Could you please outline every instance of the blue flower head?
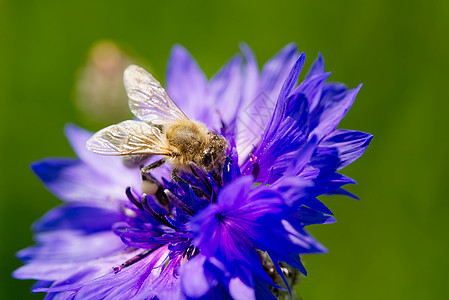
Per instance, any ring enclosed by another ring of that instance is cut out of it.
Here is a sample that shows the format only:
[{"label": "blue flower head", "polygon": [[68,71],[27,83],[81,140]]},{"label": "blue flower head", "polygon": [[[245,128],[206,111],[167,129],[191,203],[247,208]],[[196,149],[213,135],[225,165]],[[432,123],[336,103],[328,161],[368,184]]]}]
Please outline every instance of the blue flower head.
[{"label": "blue flower head", "polygon": [[[16,278],[37,280],[33,292],[47,292],[46,299],[275,299],[273,292],[277,294],[294,284],[297,270],[306,274],[299,255],[326,252],[325,248],[304,229],[306,225],[331,223],[335,221],[332,213],[317,197],[324,194],[341,194],[356,197],[341,187],[355,181],[337,172],[363,154],[373,136],[363,132],[335,129],[351,106],[360,87],[349,90],[343,84],[326,82],[331,73],[325,73],[323,58],[319,54],[302,83],[296,85],[306,56],[298,53],[295,45],[288,45],[264,65],[260,72],[250,47],[242,45],[242,54],[234,56],[209,82],[185,48],[174,46],[169,60],[166,81],[167,93],[189,119],[198,121],[216,135],[225,139],[227,146],[218,170],[190,161],[174,175],[171,171],[172,167],[166,164],[142,174],[139,166],[131,166],[118,157],[101,156],[88,151],[85,146],[92,134],[70,124],[65,131],[78,159],[46,159],[33,164],[32,169],[51,192],[63,200],[64,204],[50,211],[34,224],[37,245],[18,252],[18,256],[25,264],[13,273]],[[157,135],[164,139],[164,126],[154,117],[151,124],[142,113],[142,101],[135,103],[136,97],[164,97],[161,87],[154,95],[143,89],[128,91],[132,111],[142,120],[128,121],[145,129],[151,141]],[[115,132],[110,139],[120,139],[124,148],[137,141],[121,132]],[[144,193],[141,175],[154,189],[153,193]],[[156,161],[157,157],[151,157],[147,165]],[[139,140],[145,148],[149,141]]]}]

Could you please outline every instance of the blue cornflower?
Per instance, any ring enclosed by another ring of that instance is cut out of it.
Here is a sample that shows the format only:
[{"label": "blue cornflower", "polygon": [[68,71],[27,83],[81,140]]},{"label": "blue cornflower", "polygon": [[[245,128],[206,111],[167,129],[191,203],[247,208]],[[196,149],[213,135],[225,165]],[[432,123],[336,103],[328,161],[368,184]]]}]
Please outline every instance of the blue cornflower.
[{"label": "blue cornflower", "polygon": [[151,171],[152,180],[163,194],[164,204],[159,197],[144,194],[141,187],[140,169],[127,167],[120,158],[99,156],[86,150],[85,145],[92,134],[72,125],[66,126],[66,134],[79,159],[48,159],[32,164],[33,170],[53,193],[66,203],[50,211],[34,225],[37,245],[19,252],[18,257],[26,263],[13,274],[17,278],[38,280],[32,291],[48,293],[46,299],[273,299],[284,281],[287,287],[294,282],[294,271],[288,265],[306,274],[299,255],[326,252],[325,248],[305,231],[304,227],[311,224],[327,224],[335,221],[330,210],[315,197],[324,194],[343,194],[355,197],[341,187],[353,180],[337,172],[363,154],[373,136],[363,132],[335,129],[350,107],[359,89],[348,90],[344,85],[326,82],[330,73],[325,73],[323,59],[319,56],[300,86],[296,84],[306,56],[298,53],[294,45],[288,45],[266,64],[260,73],[252,51],[244,44],[241,55],[235,55],[209,82],[195,62],[181,46],[174,46],[169,62],[166,81],[168,93],[190,119],[201,121],[208,127],[226,138],[228,147],[223,168],[218,176],[192,164],[190,171],[179,172],[176,181],[172,180],[168,165]]}]

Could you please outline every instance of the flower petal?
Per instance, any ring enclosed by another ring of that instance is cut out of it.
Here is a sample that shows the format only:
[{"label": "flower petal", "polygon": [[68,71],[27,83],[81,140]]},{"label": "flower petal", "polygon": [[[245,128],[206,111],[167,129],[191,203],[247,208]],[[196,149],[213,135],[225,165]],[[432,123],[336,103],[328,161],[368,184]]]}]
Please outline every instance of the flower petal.
[{"label": "flower petal", "polygon": [[38,245],[28,248],[22,250],[17,253],[19,259],[27,261],[41,261],[51,263],[79,262],[86,261],[100,257],[110,255],[125,248],[119,237],[110,231],[105,231],[89,234],[87,235],[80,231],[70,230],[61,230],[63,229],[39,233],[36,238]]},{"label": "flower petal", "polygon": [[316,106],[321,99],[322,91],[325,82],[330,75],[330,73],[323,73],[318,75],[310,77],[302,82],[291,94],[304,94],[308,101],[309,109],[311,112]]},{"label": "flower petal", "polygon": [[321,54],[322,53],[318,53],[318,57],[309,69],[309,70],[306,76],[305,75],[305,80],[306,80],[317,75],[319,75],[325,72],[325,69],[324,60]]},{"label": "flower petal", "polygon": [[235,277],[230,280],[229,285],[229,291],[233,299],[240,300],[255,300],[256,298],[255,291],[253,287],[246,284],[238,277]]},{"label": "flower petal", "polygon": [[86,234],[100,231],[110,230],[113,224],[121,220],[122,214],[117,210],[104,209],[100,207],[86,206],[75,203],[69,203],[55,208],[46,213],[43,217],[33,224],[33,230],[38,231],[44,231],[62,229],[80,230],[86,233]]},{"label": "flower petal", "polygon": [[288,79],[290,71],[297,61],[299,55],[296,44],[291,43],[285,47],[280,51],[271,59],[265,64],[262,70],[261,75],[260,83],[261,91],[267,94],[272,100],[276,99],[280,92],[281,88]]},{"label": "flower petal", "polygon": [[[243,68],[243,98],[246,104],[245,105],[254,100],[257,92],[259,88],[259,70],[257,62],[253,52],[250,48],[246,43],[239,44],[245,61]],[[274,110],[274,104],[273,107]]]},{"label": "flower petal", "polygon": [[69,202],[84,202],[99,206],[111,208],[118,205],[122,201],[126,199],[124,192],[126,187],[126,183],[122,185],[115,184],[82,162],[74,159],[48,159],[33,163],[31,167],[35,173],[42,181],[50,191],[54,193],[57,197]]},{"label": "flower petal", "polygon": [[[257,65],[255,62],[254,56],[248,47],[242,47],[247,63],[247,67],[245,70],[245,76],[248,76],[247,80],[244,85],[244,95],[237,121],[237,129],[238,133],[236,138],[237,148],[239,152],[239,162],[242,163],[247,159],[247,156],[259,142],[263,132],[270,120],[276,105],[276,100],[279,96],[282,87],[289,77],[290,71],[297,63],[299,54],[295,44],[289,44],[265,64],[256,87],[255,72]],[[294,83],[295,84],[297,76]]]},{"label": "flower petal", "polygon": [[361,156],[364,152],[368,146],[373,136],[370,134],[358,131],[344,130],[336,130],[330,134],[322,141],[318,147],[316,156],[323,155],[336,155],[339,161],[337,170],[341,169],[353,162]]},{"label": "flower petal", "polygon": [[322,112],[318,117],[319,121],[318,126],[311,132],[321,138],[333,131],[337,126],[342,119],[346,114],[352,105],[354,101],[356,96],[362,85],[360,85],[355,89],[350,90],[342,94],[335,96],[330,99],[329,103],[325,103],[325,106]]},{"label": "flower petal", "polygon": [[209,84],[209,94],[210,100],[215,110],[216,111],[211,111],[209,107],[209,113],[214,115],[218,113],[217,117],[213,119],[214,124],[214,128],[221,128],[221,121],[228,125],[233,125],[242,99],[242,85],[243,79],[241,70],[242,64],[242,58],[236,55],[211,78]]},{"label": "flower petal", "polygon": [[182,270],[182,287],[185,294],[189,297],[194,298],[198,298],[204,296],[208,292],[211,287],[211,284],[205,275],[204,264],[206,260],[206,257],[202,255],[198,255],[192,259],[186,264]]},{"label": "flower petal", "polygon": [[69,142],[79,159],[85,163],[94,171],[99,174],[103,178],[112,183],[111,185],[117,184],[125,187],[132,186],[140,187],[140,178],[137,165],[135,168],[129,168],[124,165],[120,157],[107,156],[99,155],[88,150],[87,151],[86,144],[87,140],[92,136],[92,133],[77,126],[72,124],[67,124],[64,129],[67,138]]},{"label": "flower petal", "polygon": [[209,118],[205,111],[210,111],[207,94],[207,78],[187,50],[179,45],[177,45],[172,48],[168,62],[166,74],[166,89],[169,95],[188,117],[194,120],[202,121],[209,125]]}]

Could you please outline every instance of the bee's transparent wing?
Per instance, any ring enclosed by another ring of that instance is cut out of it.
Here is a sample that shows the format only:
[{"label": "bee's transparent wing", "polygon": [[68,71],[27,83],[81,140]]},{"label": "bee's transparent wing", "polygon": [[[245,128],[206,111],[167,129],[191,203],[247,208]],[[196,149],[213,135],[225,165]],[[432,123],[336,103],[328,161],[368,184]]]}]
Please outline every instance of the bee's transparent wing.
[{"label": "bee's transparent wing", "polygon": [[136,65],[131,65],[124,71],[124,83],[127,94],[129,98],[129,106],[134,115],[143,121],[150,122],[157,125],[161,125],[181,119],[182,120],[189,120],[168,95],[165,90],[157,80],[152,75]]},{"label": "bee's transparent wing", "polygon": [[97,132],[87,141],[86,145],[87,149],[95,153],[106,155],[125,155],[146,154],[169,155],[170,151],[163,140],[159,129],[144,122],[129,120],[117,124],[109,126]]}]

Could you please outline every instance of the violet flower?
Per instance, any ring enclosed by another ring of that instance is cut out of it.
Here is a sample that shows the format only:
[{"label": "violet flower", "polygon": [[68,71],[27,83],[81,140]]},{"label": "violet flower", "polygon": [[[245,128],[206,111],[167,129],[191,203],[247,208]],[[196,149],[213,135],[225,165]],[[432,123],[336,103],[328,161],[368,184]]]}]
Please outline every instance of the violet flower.
[{"label": "violet flower", "polygon": [[79,159],[47,159],[33,164],[32,168],[49,190],[64,201],[63,205],[52,210],[34,224],[37,245],[20,251],[17,256],[26,264],[13,273],[16,278],[37,280],[32,292],[47,292],[46,299],[275,299],[275,295],[295,281],[295,269],[306,274],[299,255],[326,252],[325,248],[305,231],[304,227],[311,224],[327,224],[335,221],[331,211],[315,197],[324,194],[342,194],[355,197],[341,187],[353,180],[337,172],[361,156],[373,136],[363,132],[335,129],[350,107],[360,87],[349,91],[344,85],[325,82],[330,74],[324,72],[323,58],[319,55],[302,84],[296,84],[306,56],[298,53],[294,45],[288,45],[264,65],[260,73],[254,56],[248,46],[242,45],[243,55],[235,55],[209,82],[184,47],[175,46],[170,57],[167,74],[167,92],[189,118],[205,123],[208,128],[222,134],[228,142],[227,158],[220,181],[200,168],[179,174],[181,180],[177,182],[170,180],[169,166],[157,168],[152,173],[163,189],[170,203],[162,207],[157,199],[143,194],[140,185],[140,169],[125,167],[120,158],[100,156],[87,151],[84,145],[92,134],[72,125],[66,126],[66,134]]}]

